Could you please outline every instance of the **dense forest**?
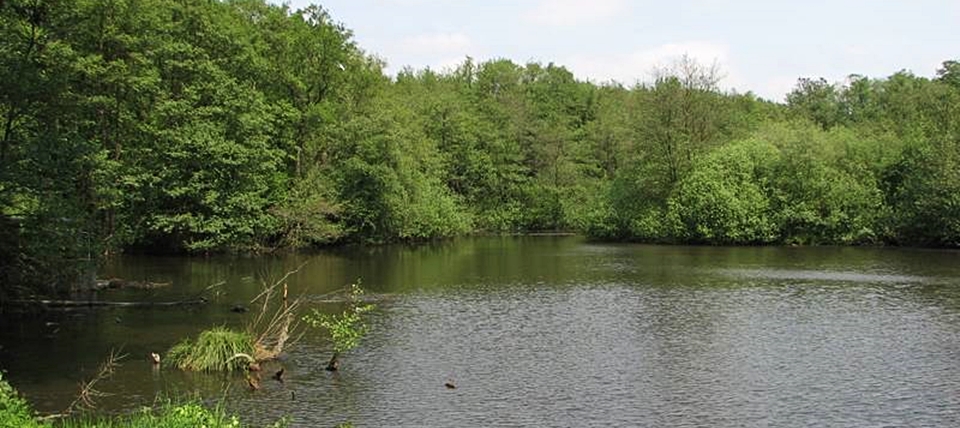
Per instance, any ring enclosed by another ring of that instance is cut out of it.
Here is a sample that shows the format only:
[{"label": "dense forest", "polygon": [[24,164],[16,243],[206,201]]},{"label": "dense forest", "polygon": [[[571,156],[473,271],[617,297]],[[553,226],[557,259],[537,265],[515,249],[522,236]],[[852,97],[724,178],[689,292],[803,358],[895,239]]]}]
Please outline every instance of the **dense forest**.
[{"label": "dense forest", "polygon": [[853,75],[837,85],[822,79],[801,79],[783,104],[719,89],[720,72],[686,58],[657,71],[654,82],[632,86],[582,81],[560,65],[466,59],[452,71],[408,70],[387,77],[383,62],[354,43],[351,32],[319,6],[297,11],[260,0],[7,0],[0,2],[0,272],[5,294],[56,294],[92,278],[91,268],[104,256],[120,252],[172,253],[253,252],[344,243],[434,239],[478,232],[576,231],[598,239],[701,244],[875,244],[960,247],[960,62],[946,61],[933,79],[903,71],[882,79]]}]

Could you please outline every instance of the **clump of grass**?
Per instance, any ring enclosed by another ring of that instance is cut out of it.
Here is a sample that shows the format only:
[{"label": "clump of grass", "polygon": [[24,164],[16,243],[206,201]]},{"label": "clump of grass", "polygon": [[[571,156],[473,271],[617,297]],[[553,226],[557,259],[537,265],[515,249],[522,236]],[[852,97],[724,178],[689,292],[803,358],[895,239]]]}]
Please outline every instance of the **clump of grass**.
[{"label": "clump of grass", "polygon": [[165,362],[183,370],[198,371],[229,371],[246,369],[252,364],[277,358],[283,351],[285,346],[297,340],[298,336],[291,336],[291,332],[297,330],[296,315],[300,302],[299,298],[289,301],[286,280],[291,274],[298,272],[298,268],[287,273],[279,280],[270,285],[265,284],[262,292],[249,303],[260,305],[258,313],[252,323],[248,325],[245,332],[234,331],[223,327],[216,327],[201,333],[196,342],[186,339],[172,347],[167,354]]},{"label": "clump of grass", "polygon": [[250,334],[231,330],[224,327],[215,327],[211,329],[201,332],[196,342],[186,339],[172,347],[167,353],[166,362],[182,370],[201,371],[228,371],[245,369],[253,359],[250,355],[254,352],[253,339]]}]

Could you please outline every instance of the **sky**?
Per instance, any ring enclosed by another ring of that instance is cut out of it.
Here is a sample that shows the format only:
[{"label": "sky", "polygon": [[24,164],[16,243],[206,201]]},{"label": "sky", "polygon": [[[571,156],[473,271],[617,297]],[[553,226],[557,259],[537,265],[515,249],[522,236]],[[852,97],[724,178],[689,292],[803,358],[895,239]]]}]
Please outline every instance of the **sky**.
[{"label": "sky", "polygon": [[717,63],[725,76],[720,86],[742,93],[749,91],[770,100],[781,101],[801,77],[822,77],[832,82],[843,82],[851,73],[881,79],[904,69],[921,76],[934,76],[942,61],[960,58],[960,0],[537,0],[287,0],[293,10],[316,2],[329,11],[333,18],[352,30],[359,47],[387,62],[387,73],[393,74],[406,67],[441,71],[457,66],[468,56],[477,61],[505,58],[521,64],[533,61],[564,66],[580,79],[601,83],[615,81],[628,86],[652,80],[654,68],[665,66],[685,54],[706,65]]}]

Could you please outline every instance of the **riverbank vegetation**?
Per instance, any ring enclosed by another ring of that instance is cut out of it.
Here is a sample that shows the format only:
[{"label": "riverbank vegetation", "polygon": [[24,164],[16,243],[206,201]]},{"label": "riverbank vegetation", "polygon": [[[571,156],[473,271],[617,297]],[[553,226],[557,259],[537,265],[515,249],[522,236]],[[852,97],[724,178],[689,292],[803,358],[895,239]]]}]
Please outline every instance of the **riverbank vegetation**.
[{"label": "riverbank vegetation", "polygon": [[[81,415],[55,421],[39,419],[27,402],[0,375],[0,427],[21,428],[51,428],[55,427],[72,428],[106,428],[115,427],[138,428],[194,428],[198,427],[221,428],[235,428],[246,426],[235,416],[228,414],[225,409],[219,407],[210,409],[196,402],[173,403],[169,402],[162,403],[155,408],[144,408],[140,411],[125,416],[107,417],[95,417]],[[274,427],[286,426],[283,421],[279,421]]]},{"label": "riverbank vegetation", "polygon": [[882,79],[853,75],[841,83],[802,78],[783,104],[720,89],[721,71],[684,58],[658,71],[653,82],[632,86],[581,81],[561,65],[468,59],[451,70],[405,70],[389,78],[380,59],[358,46],[349,30],[318,6],[296,11],[257,0],[175,2],[167,0],[80,0],[73,2],[11,0],[0,3],[0,279],[5,285],[2,296],[63,294],[92,281],[98,259],[117,252],[194,253],[299,248],[343,243],[433,239],[475,232],[577,231],[598,239],[707,244],[879,244],[958,247],[960,235],[960,63],[947,60],[932,79],[904,71]]}]

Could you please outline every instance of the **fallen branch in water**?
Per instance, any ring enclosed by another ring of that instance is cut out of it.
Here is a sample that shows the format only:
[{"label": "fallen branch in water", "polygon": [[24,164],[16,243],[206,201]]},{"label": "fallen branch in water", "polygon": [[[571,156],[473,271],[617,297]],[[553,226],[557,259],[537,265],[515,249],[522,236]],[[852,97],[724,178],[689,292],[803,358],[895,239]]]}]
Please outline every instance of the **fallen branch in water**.
[{"label": "fallen branch in water", "polygon": [[143,281],[127,280],[119,278],[112,278],[108,279],[96,280],[91,290],[98,291],[112,289],[126,289],[124,288],[147,290],[171,286],[172,282],[161,282]]},{"label": "fallen branch in water", "polygon": [[208,303],[205,298],[164,302],[130,302],[108,301],[70,300],[49,300],[45,299],[31,300],[13,300],[6,303],[11,305],[28,306],[44,306],[48,308],[58,308],[111,307],[161,307],[180,306],[199,305]]},{"label": "fallen branch in water", "polygon": [[106,360],[101,364],[97,374],[91,380],[79,383],[80,391],[77,397],[63,413],[68,415],[80,410],[92,410],[96,408],[96,399],[110,395],[100,391],[95,388],[98,383],[107,379],[113,375],[115,371],[120,365],[119,361],[127,356],[116,349],[111,351]]}]

